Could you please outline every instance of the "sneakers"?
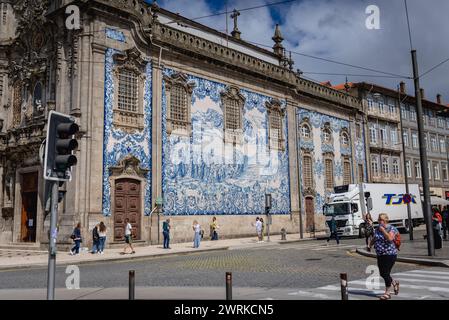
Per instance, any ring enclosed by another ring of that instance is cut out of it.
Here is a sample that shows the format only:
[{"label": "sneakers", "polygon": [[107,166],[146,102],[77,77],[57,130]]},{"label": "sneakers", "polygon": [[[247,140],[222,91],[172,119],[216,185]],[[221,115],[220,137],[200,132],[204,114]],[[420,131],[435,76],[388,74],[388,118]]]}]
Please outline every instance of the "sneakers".
[{"label": "sneakers", "polygon": [[104,253],[105,252],[101,251],[100,254],[103,255]]}]

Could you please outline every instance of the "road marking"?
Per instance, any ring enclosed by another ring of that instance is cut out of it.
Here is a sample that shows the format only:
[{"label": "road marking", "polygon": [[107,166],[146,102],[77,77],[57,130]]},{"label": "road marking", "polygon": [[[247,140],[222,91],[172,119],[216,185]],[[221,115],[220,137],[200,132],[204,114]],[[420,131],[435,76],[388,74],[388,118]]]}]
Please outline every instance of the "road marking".
[{"label": "road marking", "polygon": [[400,277],[394,279],[399,281],[414,282],[431,283],[448,284],[449,286],[449,282],[448,281],[444,281],[430,280],[419,279],[411,278],[413,279],[403,278],[398,278]]},{"label": "road marking", "polygon": [[[409,273],[407,272],[405,273],[396,273],[391,275],[396,276],[405,276],[418,277],[422,277],[426,279],[434,279],[445,280],[449,280],[449,276],[445,277],[446,276],[429,275],[425,274]],[[448,281],[447,283],[449,283]]]},{"label": "road marking", "polygon": [[410,271],[406,271],[409,273],[421,273],[426,274],[445,275],[449,275],[449,272],[429,271],[431,270],[414,270]]},{"label": "road marking", "polygon": [[[400,284],[401,289],[402,288],[406,288],[416,290],[424,290],[440,292],[449,292],[449,288],[437,287],[421,286],[404,284]],[[354,284],[359,285],[366,285],[366,281],[358,280],[354,281],[351,281],[348,285]]]}]

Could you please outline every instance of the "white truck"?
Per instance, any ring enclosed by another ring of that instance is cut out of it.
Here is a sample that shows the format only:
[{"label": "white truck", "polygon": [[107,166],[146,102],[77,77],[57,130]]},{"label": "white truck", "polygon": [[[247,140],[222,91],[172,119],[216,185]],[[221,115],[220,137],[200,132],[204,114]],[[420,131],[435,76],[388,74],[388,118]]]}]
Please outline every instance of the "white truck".
[{"label": "white truck", "polygon": [[326,217],[326,221],[329,221],[334,214],[335,217],[338,234],[342,236],[355,236],[364,237],[365,232],[363,216],[368,212],[370,213],[376,226],[379,213],[387,213],[390,219],[390,223],[400,229],[400,231],[408,232],[408,218],[407,201],[409,201],[413,226],[417,226],[424,223],[422,204],[420,194],[419,186],[416,184],[409,184],[409,196],[405,196],[407,187],[403,184],[388,184],[364,183],[362,184],[353,184],[335,187],[334,192],[329,196],[329,200],[323,207],[323,213]]}]

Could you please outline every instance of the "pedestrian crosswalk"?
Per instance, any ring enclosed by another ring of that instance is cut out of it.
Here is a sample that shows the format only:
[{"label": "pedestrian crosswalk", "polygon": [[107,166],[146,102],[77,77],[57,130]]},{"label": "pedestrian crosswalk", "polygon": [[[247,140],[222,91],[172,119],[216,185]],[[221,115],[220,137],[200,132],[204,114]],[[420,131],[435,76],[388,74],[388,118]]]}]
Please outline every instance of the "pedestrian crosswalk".
[{"label": "pedestrian crosswalk", "polygon": [[[400,282],[400,291],[398,296],[392,295],[392,300],[445,300],[449,299],[449,269],[437,268],[431,268],[395,273],[392,274],[392,278]],[[384,291],[384,281],[378,276],[373,275],[363,279],[354,280],[348,282],[349,300],[356,300],[377,299]],[[304,299],[341,299],[341,285],[338,283],[307,290],[291,291],[289,295]]]}]

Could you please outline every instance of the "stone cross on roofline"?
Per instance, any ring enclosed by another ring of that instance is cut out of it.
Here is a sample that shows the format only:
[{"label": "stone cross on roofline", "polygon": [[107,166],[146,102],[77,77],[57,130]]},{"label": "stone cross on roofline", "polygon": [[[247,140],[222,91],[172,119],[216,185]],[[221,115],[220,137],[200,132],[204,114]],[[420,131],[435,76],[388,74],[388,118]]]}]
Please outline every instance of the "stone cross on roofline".
[{"label": "stone cross on roofline", "polygon": [[235,39],[240,39],[241,32],[238,29],[238,17],[240,14],[240,12],[235,9],[234,8],[233,12],[230,17],[234,20],[234,27],[232,32],[231,33],[232,37],[237,38]]}]

